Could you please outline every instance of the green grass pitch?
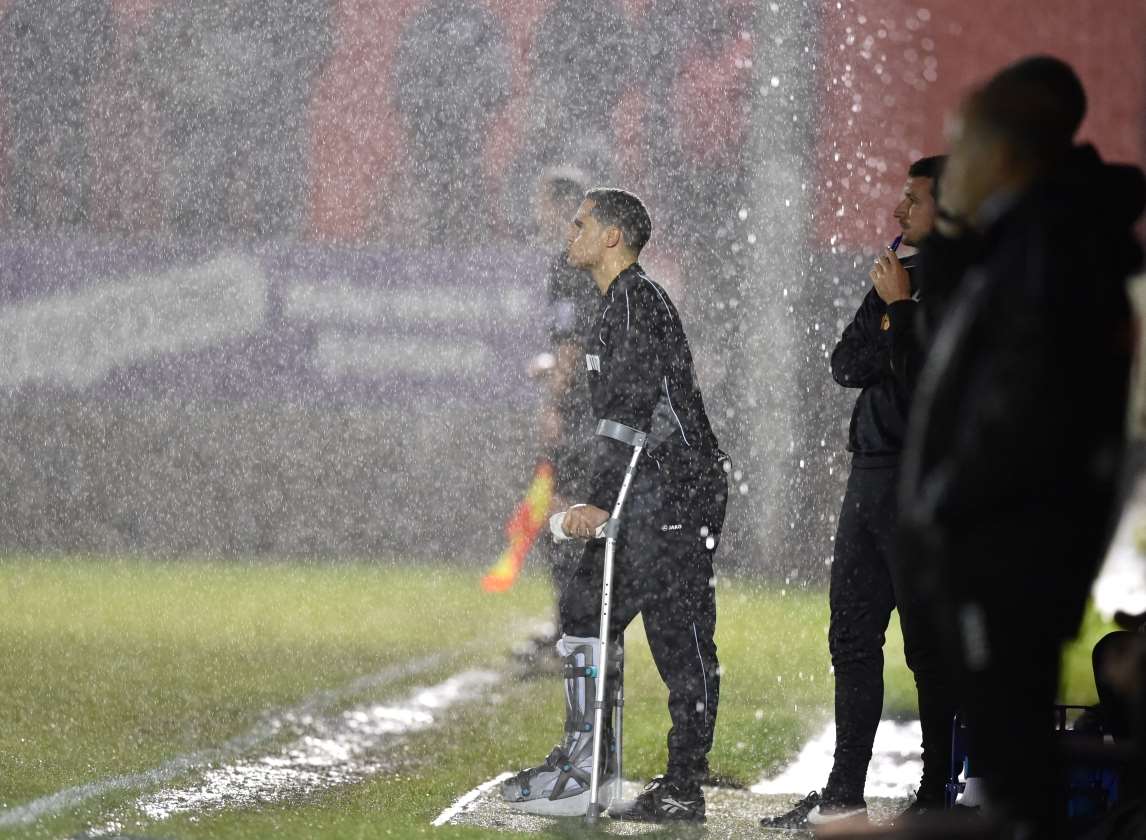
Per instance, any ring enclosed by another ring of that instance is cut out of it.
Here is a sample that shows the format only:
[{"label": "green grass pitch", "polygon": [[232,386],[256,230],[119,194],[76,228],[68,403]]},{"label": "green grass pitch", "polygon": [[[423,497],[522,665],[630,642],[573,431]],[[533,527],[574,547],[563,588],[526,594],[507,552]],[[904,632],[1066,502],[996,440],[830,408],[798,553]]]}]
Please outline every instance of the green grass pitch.
[{"label": "green grass pitch", "polygon": [[[346,703],[395,697],[468,668],[505,669],[510,645],[551,609],[548,581],[542,569],[532,568],[509,594],[484,595],[476,584],[484,568],[367,562],[324,563],[76,558],[7,558],[0,563],[0,812],[65,789],[154,768],[175,757],[213,748],[250,729],[264,715],[391,666],[439,652],[441,659],[422,673],[343,699]],[[497,701],[461,705],[445,725],[408,736],[393,771],[289,803],[172,819],[127,833],[161,837],[281,837],[478,836],[473,829],[428,826],[441,810],[481,781],[541,759],[559,736],[561,689],[556,680],[506,680],[496,690]],[[829,716],[832,684],[826,647],[827,597],[823,590],[785,589],[724,577],[718,583],[718,645],[724,671],[713,772],[730,782],[750,784],[788,759]],[[665,695],[637,624],[628,634],[626,776],[643,779],[664,769]],[[76,835],[146,789],[133,788],[105,793],[21,827],[0,828],[1,837],[63,837]],[[1088,646],[1108,627],[1090,614],[1081,640],[1068,652],[1063,694],[1070,702],[1093,702]],[[895,622],[889,632],[886,715],[908,715],[913,711],[913,688]]]}]

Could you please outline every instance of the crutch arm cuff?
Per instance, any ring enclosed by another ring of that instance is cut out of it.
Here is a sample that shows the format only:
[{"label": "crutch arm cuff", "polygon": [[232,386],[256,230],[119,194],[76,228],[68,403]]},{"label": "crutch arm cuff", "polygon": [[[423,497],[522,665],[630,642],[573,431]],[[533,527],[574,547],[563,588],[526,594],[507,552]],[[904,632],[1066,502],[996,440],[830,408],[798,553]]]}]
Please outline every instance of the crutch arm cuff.
[{"label": "crutch arm cuff", "polygon": [[605,437],[618,441],[634,448],[644,446],[647,438],[647,433],[615,421],[606,419],[599,419],[596,429],[596,434]]}]

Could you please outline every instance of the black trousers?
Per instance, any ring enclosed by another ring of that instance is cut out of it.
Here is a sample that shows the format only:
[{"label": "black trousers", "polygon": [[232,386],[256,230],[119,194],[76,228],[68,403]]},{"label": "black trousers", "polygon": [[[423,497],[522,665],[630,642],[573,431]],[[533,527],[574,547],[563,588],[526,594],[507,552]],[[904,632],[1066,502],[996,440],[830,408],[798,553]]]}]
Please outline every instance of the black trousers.
[{"label": "black trousers", "polygon": [[[633,510],[623,516],[614,567],[609,637],[616,639],[639,613],[642,617],[654,662],[668,689],[668,708],[672,726],[668,734],[668,774],[676,781],[699,781],[708,775],[707,755],[712,745],[719,698],[719,665],[714,637],[716,620],[715,585],[712,557],[719,542],[727,494],[727,480],[718,463],[710,475],[702,476],[677,498],[689,498],[687,511],[674,504],[648,504],[641,486],[635,482]],[[561,599],[562,630],[565,634],[596,638],[600,631],[600,605],[605,544],[600,540],[588,543],[572,581]]]},{"label": "black trousers", "polygon": [[907,662],[917,685],[922,732],[924,771],[919,793],[920,799],[941,799],[949,770],[951,727],[957,701],[955,678],[945,660],[944,639],[930,612],[921,608],[922,599],[917,597],[901,564],[912,561],[897,550],[897,470],[894,466],[852,467],[837,527],[831,576],[829,645],[835,677],[836,746],[833,766],[825,791],[825,797],[846,801],[862,800],[876,730],[882,713],[884,688],[884,641],[892,610],[898,606]]},{"label": "black trousers", "polygon": [[1034,825],[1036,837],[1063,836],[1051,708],[1058,690],[1062,644],[1078,630],[1091,585],[1106,547],[1108,515],[1088,498],[1080,497],[1075,504],[1060,508],[1038,507],[968,527],[939,559],[943,582],[931,605],[938,614],[950,616],[951,638],[950,661],[959,671],[960,697],[967,724],[968,751],[999,815]]},{"label": "black trousers", "polygon": [[[580,439],[564,442],[551,448],[548,454],[555,471],[555,493],[567,503],[585,499],[588,494],[590,459],[586,453],[591,451],[591,445]],[[558,625],[560,626],[560,603],[584,554],[584,545],[578,541],[554,542],[543,534],[541,550],[549,567],[555,594],[558,613]],[[576,418],[565,416],[561,419],[567,428],[572,426]]]}]

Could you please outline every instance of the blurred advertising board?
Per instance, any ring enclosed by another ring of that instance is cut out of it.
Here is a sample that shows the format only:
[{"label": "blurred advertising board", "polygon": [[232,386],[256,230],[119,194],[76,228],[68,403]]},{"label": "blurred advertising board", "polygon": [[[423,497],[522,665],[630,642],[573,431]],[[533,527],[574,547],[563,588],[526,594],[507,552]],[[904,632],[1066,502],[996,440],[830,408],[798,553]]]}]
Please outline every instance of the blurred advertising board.
[{"label": "blurred advertising board", "polygon": [[296,245],[223,250],[127,243],[120,246],[40,243],[0,246],[0,275],[4,280],[0,306],[0,387],[8,393],[51,392],[106,396],[257,400],[392,402],[436,392],[449,399],[530,403],[534,390],[526,376],[527,362],[544,342],[543,257],[499,251],[401,253]]}]

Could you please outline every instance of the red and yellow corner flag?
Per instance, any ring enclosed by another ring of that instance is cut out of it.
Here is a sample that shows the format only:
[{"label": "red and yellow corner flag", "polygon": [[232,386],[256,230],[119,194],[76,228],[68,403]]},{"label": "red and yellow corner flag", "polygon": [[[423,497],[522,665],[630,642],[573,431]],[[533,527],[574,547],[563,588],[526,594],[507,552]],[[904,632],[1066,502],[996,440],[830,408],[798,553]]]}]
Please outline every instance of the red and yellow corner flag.
[{"label": "red and yellow corner flag", "polygon": [[528,552],[547,522],[554,491],[554,471],[551,463],[544,460],[539,462],[532,481],[523,499],[518,505],[506,525],[506,533],[509,544],[498,560],[481,581],[482,588],[487,592],[505,592],[512,586],[524,565]]}]

